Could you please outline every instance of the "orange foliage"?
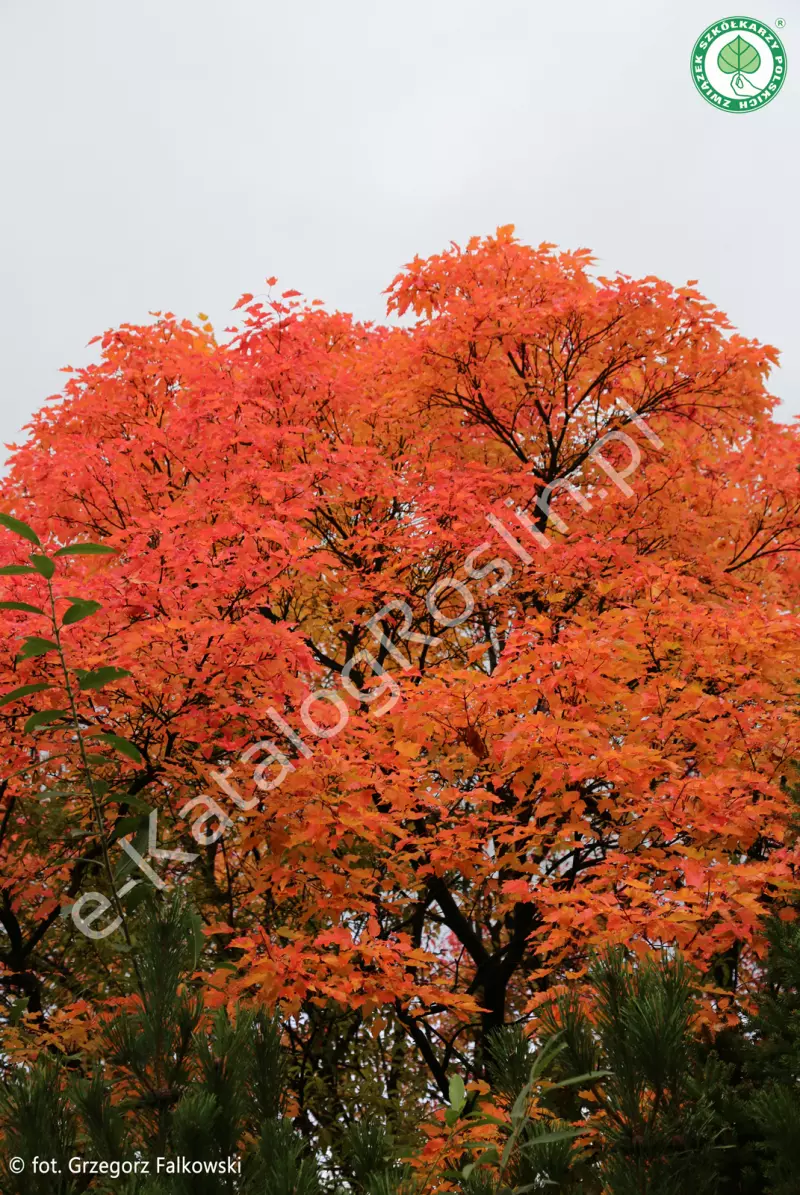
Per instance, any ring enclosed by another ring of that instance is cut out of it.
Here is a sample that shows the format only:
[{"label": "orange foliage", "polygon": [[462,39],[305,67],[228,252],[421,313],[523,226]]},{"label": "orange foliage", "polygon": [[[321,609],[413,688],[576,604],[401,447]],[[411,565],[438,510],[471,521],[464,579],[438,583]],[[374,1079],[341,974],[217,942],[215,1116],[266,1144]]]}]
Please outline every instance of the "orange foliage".
[{"label": "orange foliage", "polygon": [[[208,976],[218,1000],[245,995],[395,1010],[443,1087],[442,1035],[452,1043],[533,1007],[542,994],[579,973],[591,949],[622,939],[643,950],[675,943],[701,965],[741,942],[743,976],[759,947],[758,920],[796,881],[785,776],[797,748],[796,685],[800,662],[797,613],[800,488],[797,430],[774,423],[765,380],[776,351],[741,337],[691,285],[676,289],[655,278],[596,278],[589,253],[522,246],[508,229],[407,267],[388,288],[390,313],[416,315],[413,327],[373,327],[286,294],[278,300],[243,299],[244,327],[227,342],[170,315],[105,333],[100,364],[72,373],[63,398],[38,413],[4,483],[0,506],[31,523],[51,546],[84,537],[116,548],[116,560],[72,561],[58,585],[102,602],[102,612],[71,629],[82,668],[113,662],[132,675],[83,700],[86,716],[136,743],[146,763],[110,774],[109,828],[127,812],[126,793],[146,795],[169,845],[194,851],[186,802],[208,793],[235,823],[193,863],[153,863],[159,873],[192,888],[221,946],[234,945],[238,964]],[[61,981],[37,931],[60,932],[59,907],[96,882],[76,843],[43,841],[29,772],[5,783],[3,925],[20,948],[5,955],[7,973],[37,967],[54,999]],[[31,748],[65,751],[63,731],[20,732],[33,698],[0,710],[6,776],[32,763]],[[36,633],[35,615],[8,614],[1,650],[13,686],[47,674],[42,659],[14,664],[20,633]],[[36,602],[38,578],[8,576],[5,597]],[[89,827],[88,810],[78,796],[62,798],[72,827]],[[2,536],[3,563],[22,559],[13,537]],[[216,770],[250,808],[243,812],[211,775]],[[64,787],[54,764],[40,766],[40,782]],[[240,754],[257,742],[262,753],[243,764]]]}]

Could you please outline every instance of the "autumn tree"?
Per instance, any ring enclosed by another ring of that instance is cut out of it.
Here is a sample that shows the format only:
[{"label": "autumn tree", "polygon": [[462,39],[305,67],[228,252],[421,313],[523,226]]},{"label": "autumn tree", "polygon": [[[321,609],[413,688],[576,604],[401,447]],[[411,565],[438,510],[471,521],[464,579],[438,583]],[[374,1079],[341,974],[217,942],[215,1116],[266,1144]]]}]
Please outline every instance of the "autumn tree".
[{"label": "autumn tree", "polygon": [[[299,1115],[323,1134],[386,1092],[415,1088],[418,1063],[442,1095],[452,1073],[485,1074],[487,1035],[508,1021],[531,1021],[540,1003],[583,977],[591,954],[623,940],[641,954],[677,947],[709,978],[708,1013],[721,1023],[737,1017],[765,949],[759,919],[789,899],[798,867],[784,778],[796,750],[797,598],[800,498],[796,429],[776,423],[766,381],[777,352],[740,335],[694,285],[596,275],[590,253],[523,246],[509,228],[405,267],[387,290],[392,326],[363,324],[292,293],[241,300],[242,322],[226,339],[170,314],[104,334],[99,363],[71,373],[62,396],[37,413],[3,483],[2,509],[37,528],[43,555],[84,539],[114,549],[106,558],[71,557],[55,581],[57,609],[78,591],[101,608],[71,629],[65,645],[86,670],[112,663],[130,674],[78,697],[81,724],[134,743],[140,757],[95,764],[105,789],[102,835],[80,784],[74,735],[54,721],[23,732],[31,713],[60,702],[59,692],[33,694],[3,706],[2,989],[9,1017],[23,996],[51,1034],[66,1032],[75,1001],[114,993],[119,934],[88,940],[62,910],[108,882],[91,862],[103,836],[128,877],[150,883],[119,844],[134,833],[143,857],[154,810],[160,849],[183,854],[147,857],[159,880],[181,886],[202,911],[209,943],[201,961],[210,1000],[283,1003],[301,1082]],[[50,655],[20,657],[20,640],[37,634],[35,613],[8,611],[1,650],[10,688],[50,680]],[[7,600],[40,606],[42,576],[11,571]],[[12,570],[24,567],[29,546],[7,535],[0,550]]]},{"label": "autumn tree", "polygon": [[[141,989],[128,991],[104,1022],[94,1053],[84,1057],[78,1070],[52,1058],[40,1059],[31,1067],[18,1068],[12,1080],[0,1090],[0,1130],[9,1153],[27,1163],[22,1171],[15,1170],[4,1155],[0,1164],[6,1195],[77,1195],[85,1191],[121,1191],[125,1195],[318,1195],[325,1186],[361,1195],[382,1182],[385,1195],[398,1194],[404,1171],[391,1155],[382,1124],[365,1120],[344,1142],[343,1156],[326,1162],[316,1156],[291,1122],[287,1062],[277,1016],[219,1008],[210,1016],[205,1008],[204,990],[192,990],[191,975],[197,959],[195,915],[177,899],[161,899],[153,892],[134,920],[133,933],[141,968]],[[32,1161],[46,1150],[56,1169],[38,1173]],[[184,1174],[179,1158],[192,1164]]]}]

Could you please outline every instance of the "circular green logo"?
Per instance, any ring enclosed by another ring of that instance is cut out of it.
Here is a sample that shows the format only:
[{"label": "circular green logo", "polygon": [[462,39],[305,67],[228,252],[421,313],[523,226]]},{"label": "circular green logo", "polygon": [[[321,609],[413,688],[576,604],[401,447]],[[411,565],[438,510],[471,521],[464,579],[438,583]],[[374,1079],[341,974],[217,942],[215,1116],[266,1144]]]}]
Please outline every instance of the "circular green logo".
[{"label": "circular green logo", "polygon": [[734,113],[752,112],[762,108],[778,94],[786,77],[787,61],[783,44],[774,31],[763,23],[747,17],[729,17],[711,24],[697,40],[692,53],[691,69],[694,85],[706,101],[722,111]]}]

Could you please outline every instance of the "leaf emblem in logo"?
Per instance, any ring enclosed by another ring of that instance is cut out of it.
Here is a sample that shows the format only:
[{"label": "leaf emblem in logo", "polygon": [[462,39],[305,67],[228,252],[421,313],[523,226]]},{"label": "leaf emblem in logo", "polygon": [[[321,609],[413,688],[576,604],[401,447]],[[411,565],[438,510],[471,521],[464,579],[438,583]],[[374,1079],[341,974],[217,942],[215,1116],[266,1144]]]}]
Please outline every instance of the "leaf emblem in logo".
[{"label": "leaf emblem in logo", "polygon": [[757,71],[761,64],[761,58],[757,49],[750,43],[738,35],[737,37],[723,46],[718,55],[717,63],[720,70],[726,74],[733,75],[732,84],[737,91],[741,91],[745,84],[744,74],[752,74]]}]

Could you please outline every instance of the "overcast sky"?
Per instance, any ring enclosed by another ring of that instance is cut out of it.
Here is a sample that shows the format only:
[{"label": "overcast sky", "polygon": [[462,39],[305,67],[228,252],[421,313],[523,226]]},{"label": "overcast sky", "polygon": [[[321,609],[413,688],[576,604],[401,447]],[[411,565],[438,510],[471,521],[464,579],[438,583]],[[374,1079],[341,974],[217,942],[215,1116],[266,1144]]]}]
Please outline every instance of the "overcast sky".
[{"label": "overcast sky", "polygon": [[594,249],[602,271],[661,275],[677,284],[693,277],[744,333],[779,346],[784,362],[770,384],[784,401],[783,418],[800,412],[800,339],[796,288],[799,260],[800,8],[795,0],[759,0],[747,14],[770,24],[780,17],[790,66],[784,90],[766,109],[738,117],[716,111],[697,95],[688,72],[693,43],[707,24],[724,16],[722,0],[395,0],[69,0],[0,0],[0,112],[2,116],[2,441],[19,440],[29,415],[63,383],[58,367],[90,360],[89,338],[122,321],[143,321],[154,308],[192,317],[207,311],[221,330],[241,292],[262,290],[266,275],[363,318],[383,318],[382,291],[405,261],[512,222],[525,240]]}]

